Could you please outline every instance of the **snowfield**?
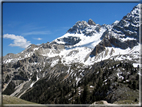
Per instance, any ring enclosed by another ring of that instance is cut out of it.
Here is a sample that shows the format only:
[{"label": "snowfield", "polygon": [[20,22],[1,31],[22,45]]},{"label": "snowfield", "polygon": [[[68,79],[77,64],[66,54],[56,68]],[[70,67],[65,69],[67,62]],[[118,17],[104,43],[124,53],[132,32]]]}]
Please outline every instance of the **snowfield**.
[{"label": "snowfield", "polygon": [[[136,30],[129,29],[129,26],[133,26],[137,28],[138,26],[139,28],[139,20],[137,20],[139,15],[140,11],[138,7],[140,7],[140,5],[136,5],[138,6],[134,9],[128,14],[127,13],[126,19],[122,19],[121,21],[116,20],[113,24],[109,25],[102,25],[102,26],[98,24],[91,25],[85,21],[79,21],[71,28],[67,31],[67,33],[60,37],[52,41],[51,44],[55,42],[55,44],[62,45],[66,46],[65,47],[65,48],[61,50],[55,49],[54,45],[50,48],[45,48],[47,49],[42,48],[42,45],[37,46],[33,45],[28,46],[25,50],[18,54],[18,56],[14,58],[8,58],[3,61],[3,63],[6,63],[15,62],[19,60],[30,57],[36,52],[41,51],[40,55],[45,57],[47,58],[60,57],[61,61],[64,65],[68,65],[68,66],[73,63],[82,63],[85,65],[91,65],[97,62],[107,59],[122,60],[126,60],[124,59],[130,60],[139,59],[140,53],[140,43],[136,46],[134,46],[131,50],[130,48],[124,49],[118,48],[114,46],[110,47],[105,47],[105,51],[102,52],[93,57],[90,56],[90,54],[93,50],[102,40],[103,36],[105,36],[106,31],[109,32],[108,35],[112,35],[107,37],[109,38],[112,36],[117,39],[123,42],[134,40],[135,42],[138,38],[128,36],[124,34],[122,30],[118,28],[122,28],[126,27],[128,29],[123,29],[128,32],[130,33],[128,34],[137,34]],[[58,60],[52,60],[51,62],[51,66],[54,67],[59,62],[59,58]],[[131,19],[137,19],[135,20],[129,21]],[[139,63],[139,61],[136,62]],[[136,64],[133,65],[136,66]]]}]

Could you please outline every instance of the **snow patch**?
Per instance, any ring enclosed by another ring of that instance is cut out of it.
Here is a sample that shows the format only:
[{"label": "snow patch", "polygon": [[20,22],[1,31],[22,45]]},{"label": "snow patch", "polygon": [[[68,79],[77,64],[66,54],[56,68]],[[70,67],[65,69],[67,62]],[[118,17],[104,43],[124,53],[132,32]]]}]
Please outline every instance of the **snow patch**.
[{"label": "snow patch", "polygon": [[133,63],[133,66],[136,67],[140,66],[140,64],[138,63]]},{"label": "snow patch", "polygon": [[29,86],[32,87],[33,87],[33,86],[35,82],[31,82],[33,83]]},{"label": "snow patch", "polygon": [[51,66],[52,67],[54,67],[57,63],[58,65],[59,59],[52,61]]},{"label": "snow patch", "polygon": [[76,77],[76,83],[78,86],[78,82],[82,79],[77,77]]},{"label": "snow patch", "polygon": [[39,49],[39,47],[35,48],[32,50],[35,51]]},{"label": "snow patch", "polygon": [[95,87],[91,85],[90,88],[91,88]]}]

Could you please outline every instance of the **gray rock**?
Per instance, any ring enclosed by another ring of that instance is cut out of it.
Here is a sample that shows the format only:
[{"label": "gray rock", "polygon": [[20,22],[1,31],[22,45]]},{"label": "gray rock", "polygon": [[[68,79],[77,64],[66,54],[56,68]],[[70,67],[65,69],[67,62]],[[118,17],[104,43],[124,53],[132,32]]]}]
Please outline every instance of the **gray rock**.
[{"label": "gray rock", "polygon": [[96,25],[96,23],[91,19],[89,19],[88,22],[89,25]]},{"label": "gray rock", "polygon": [[93,50],[90,54],[90,56],[95,56],[100,53],[104,51],[105,49],[105,47],[112,47],[111,43],[110,42],[107,38],[104,38]]},{"label": "gray rock", "polygon": [[81,31],[88,27],[90,25],[85,21],[78,21],[74,26],[67,31],[67,32],[72,33],[80,33],[80,31]]}]

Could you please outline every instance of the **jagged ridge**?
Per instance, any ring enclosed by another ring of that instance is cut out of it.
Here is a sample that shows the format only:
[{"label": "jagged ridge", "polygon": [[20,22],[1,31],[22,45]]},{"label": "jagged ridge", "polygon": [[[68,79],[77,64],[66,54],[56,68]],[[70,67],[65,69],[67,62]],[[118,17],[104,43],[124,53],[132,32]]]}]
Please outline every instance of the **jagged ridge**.
[{"label": "jagged ridge", "polygon": [[[88,24],[86,21],[78,21],[73,27],[68,30],[66,34],[56,39],[50,43],[49,42],[38,46],[33,44],[31,45],[22,52],[17,54],[9,54],[3,57],[3,93],[13,96],[21,97],[25,99],[30,100],[31,99],[27,99],[27,94],[34,93],[33,89],[34,90],[40,86],[41,88],[40,81],[44,82],[45,84],[49,84],[56,79],[57,84],[63,83],[65,87],[66,86],[70,87],[72,85],[78,85],[78,83],[84,82],[84,78],[86,78],[93,73],[97,74],[98,69],[108,62],[112,62],[111,70],[114,62],[125,63],[129,65],[129,62],[132,69],[128,71],[132,73],[135,68],[137,75],[138,71],[139,60],[139,49],[140,45],[139,40],[139,21],[137,18],[139,15],[139,11],[140,5],[138,5],[128,14],[120,21],[116,21],[111,25],[101,25],[97,24],[91,19],[88,20]],[[111,100],[112,103],[114,99],[111,99],[111,95],[106,98]],[[32,97],[31,100],[38,101],[40,100],[34,100]],[[127,66],[124,71],[126,73]],[[123,67],[119,68],[123,70]],[[136,21],[135,19],[134,15],[136,17]],[[136,75],[133,77],[136,78]],[[106,68],[103,69],[107,70]],[[120,77],[119,75],[116,76]],[[49,86],[45,87],[48,88]],[[43,95],[39,96],[42,97]],[[119,72],[119,70],[116,71]],[[97,93],[94,94],[97,95]],[[54,83],[53,86],[54,88]],[[96,87],[98,86],[93,86]],[[102,93],[105,94],[107,93]]]}]

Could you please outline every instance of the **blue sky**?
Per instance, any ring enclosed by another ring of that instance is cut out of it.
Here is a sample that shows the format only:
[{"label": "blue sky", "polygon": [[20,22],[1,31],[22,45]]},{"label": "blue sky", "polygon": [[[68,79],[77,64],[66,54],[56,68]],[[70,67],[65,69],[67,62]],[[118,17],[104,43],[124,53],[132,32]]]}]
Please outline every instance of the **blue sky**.
[{"label": "blue sky", "polygon": [[81,20],[87,21],[91,19],[96,23],[101,25],[104,24],[112,24],[115,20],[120,20],[132,10],[134,6],[135,6],[139,3],[3,3],[3,56],[4,56],[8,53],[18,53],[24,50],[28,45],[33,44],[40,44],[53,41],[55,39],[65,34],[69,28],[70,28],[78,21],[83,21]]}]

